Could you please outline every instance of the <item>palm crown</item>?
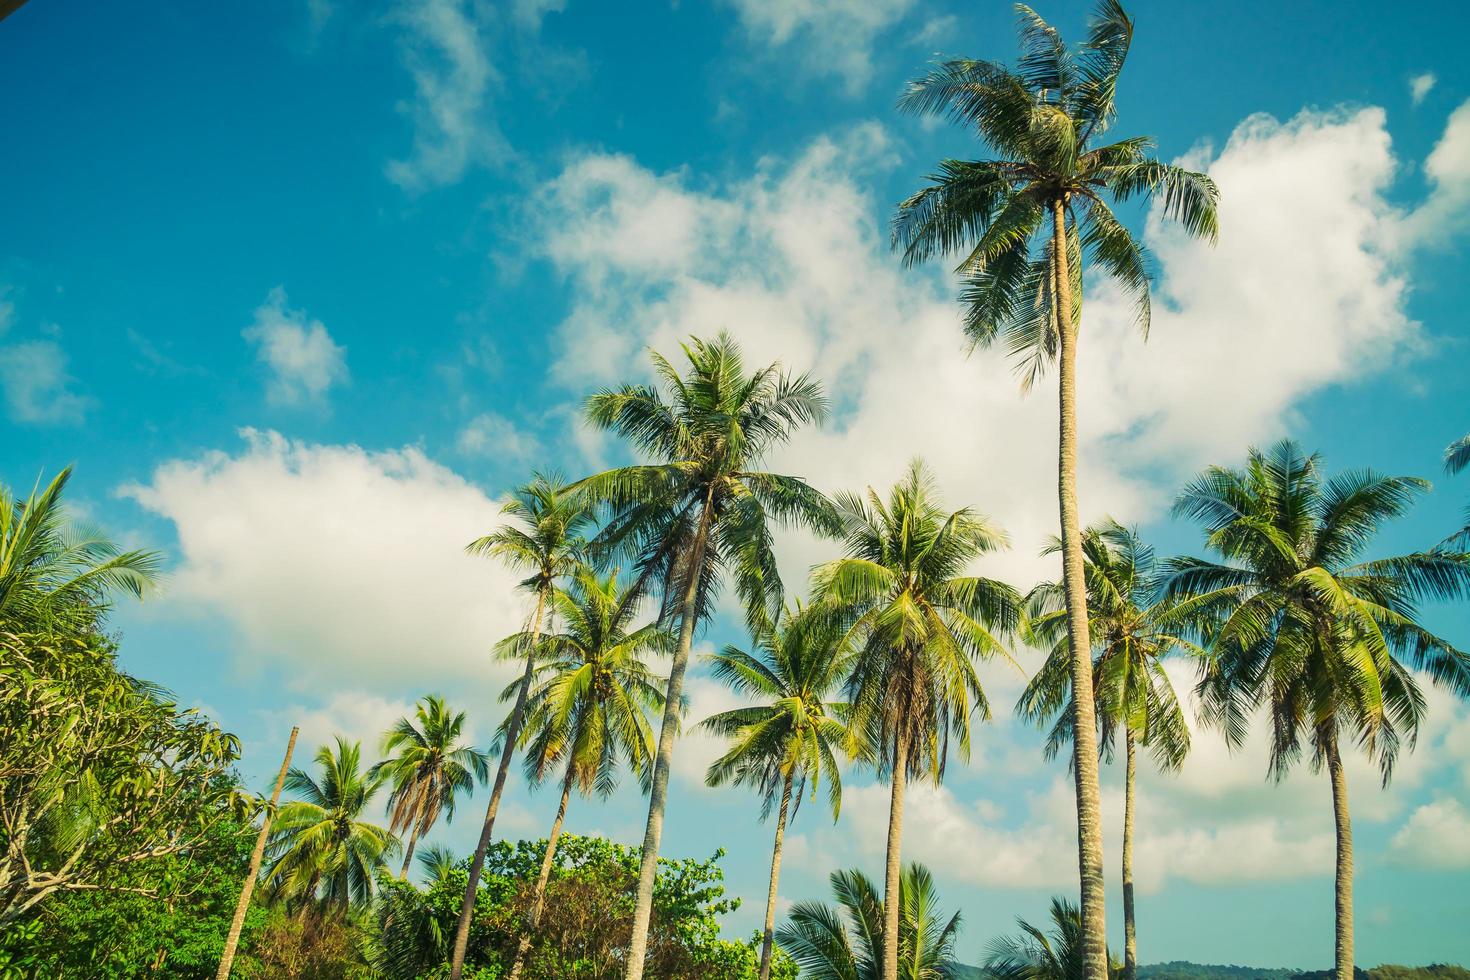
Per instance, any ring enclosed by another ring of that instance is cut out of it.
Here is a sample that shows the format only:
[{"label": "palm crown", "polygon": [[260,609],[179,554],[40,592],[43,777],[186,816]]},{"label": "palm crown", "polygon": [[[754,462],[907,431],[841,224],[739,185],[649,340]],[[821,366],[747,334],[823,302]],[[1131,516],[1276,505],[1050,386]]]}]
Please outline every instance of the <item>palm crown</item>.
[{"label": "palm crown", "polygon": [[[1087,975],[1082,936],[1082,918],[1077,907],[1065,899],[1053,898],[1050,908],[1051,932],[1022,919],[1016,920],[1021,932],[1017,935],[998,937],[989,944],[984,971],[993,980],[1083,980]],[[1118,976],[1119,969],[1109,956],[1109,976]]]},{"label": "palm crown", "polygon": [[483,782],[489,773],[486,754],[461,741],[466,716],[464,712],[451,712],[442,697],[431,695],[420,700],[413,719],[401,717],[384,737],[382,749],[385,759],[371,768],[370,778],[389,780],[393,787],[388,800],[391,834],[412,833],[404,859],[403,873],[406,877],[418,839],[431,830],[441,814],[452,821],[457,796],[472,792],[477,780]]},{"label": "palm crown", "polygon": [[[1100,745],[1111,750],[1120,727],[1152,751],[1156,764],[1166,771],[1179,768],[1189,750],[1190,730],[1162,660],[1174,651],[1201,655],[1205,652],[1187,639],[1172,604],[1159,597],[1157,562],[1152,548],[1141,541],[1135,532],[1109,519],[1085,530],[1082,540],[1094,661],[1094,693],[1102,735]],[[1071,675],[1063,585],[1049,582],[1037,586],[1027,595],[1025,625],[1027,641],[1048,651],[1047,660],[1026,687],[1018,703],[1018,713],[1036,723],[1052,722],[1044,750],[1052,758],[1071,740]],[[1045,551],[1050,555],[1060,550],[1060,542],[1053,542]]]},{"label": "palm crown", "polygon": [[285,787],[299,798],[282,805],[271,827],[271,862],[266,878],[283,894],[306,902],[316,897],[320,884],[325,900],[343,905],[366,900],[373,892],[375,874],[398,844],[391,832],[361,819],[382,785],[382,780],[362,768],[360,745],[337,736],[334,747],[322,745],[316,756],[319,778],[293,767],[288,774]]},{"label": "palm crown", "polygon": [[593,527],[594,517],[580,499],[568,493],[566,481],[554,474],[537,474],[530,483],[516,489],[501,511],[511,520],[491,533],[472,542],[466,549],[469,553],[497,559],[528,575],[520,584],[523,589],[535,593],[548,592],[559,578],[571,575],[582,557],[583,538]]},{"label": "palm crown", "polygon": [[818,605],[850,621],[843,645],[854,653],[848,688],[856,715],[883,765],[892,768],[897,745],[903,745],[905,772],[942,774],[950,735],[957,737],[962,752],[968,753],[971,714],[989,717],[989,705],[975,668],[975,660],[1008,655],[991,630],[1010,631],[1018,626],[1019,597],[1013,588],[993,579],[966,574],[971,562],[1006,545],[1003,532],[967,508],[948,513],[942,510],[935,485],[921,462],[915,461],[884,502],[871,487],[865,496],[841,494],[834,498],[844,525],[847,556],[819,567],[814,574]]},{"label": "palm crown", "polygon": [[758,699],[762,703],[719,713],[702,722],[700,726],[730,739],[730,749],[710,766],[705,780],[711,787],[731,783],[754,787],[763,799],[762,817],[768,816],[790,778],[798,807],[809,783],[814,796],[825,775],[829,805],[835,819],[840,809],[842,788],[837,753],[857,754],[861,746],[845,722],[849,705],[832,700],[845,682],[847,661],[840,653],[843,630],[831,619],[808,614],[799,608],[758,639],[754,653],[730,645],[709,657],[715,676],[744,697]]},{"label": "palm crown", "polygon": [[1359,471],[1324,479],[1318,457],[1305,455],[1296,444],[1286,440],[1268,451],[1252,450],[1243,471],[1214,466],[1185,488],[1174,509],[1204,526],[1209,547],[1226,562],[1183,557],[1170,562],[1169,594],[1183,600],[1180,612],[1205,618],[1215,656],[1200,687],[1206,709],[1234,745],[1244,740],[1251,710],[1264,700],[1272,722],[1270,770],[1280,776],[1300,754],[1304,735],[1314,747],[1314,762],[1320,764],[1344,727],[1377,759],[1386,781],[1402,741],[1414,738],[1425,706],[1410,668],[1421,670],[1462,697],[1470,694],[1470,657],[1419,624],[1416,607],[1422,599],[1457,599],[1470,593],[1470,556],[1439,551],[1360,561],[1382,524],[1404,513],[1426,482]]},{"label": "palm crown", "polygon": [[[940,255],[960,254],[967,332],[976,345],[987,346],[999,336],[1019,362],[1024,386],[1029,386],[1058,349],[1061,297],[1071,296],[1066,323],[1077,323],[1081,296],[1082,256],[1095,263],[1133,297],[1142,329],[1149,326],[1150,256],[1113,214],[1112,204],[1160,195],[1164,217],[1178,219],[1189,233],[1213,239],[1217,232],[1216,189],[1210,178],[1152,158],[1152,141],[1142,136],[1103,142],[1116,113],[1114,96],[1133,36],[1133,23],[1116,0],[1104,0],[1092,21],[1086,42],[1074,50],[1030,8],[1019,4],[1021,56],[1014,69],[992,61],[961,59],[945,61],[911,84],[898,104],[906,112],[945,115],[978,135],[998,156],[987,160],[944,160],[925,187],[898,205],[892,237],[909,265]],[[1073,223],[1078,231],[1067,234],[1064,257],[1044,226],[1050,218],[1059,229]],[[1064,268],[1069,282],[1058,281],[1058,268]]]}]

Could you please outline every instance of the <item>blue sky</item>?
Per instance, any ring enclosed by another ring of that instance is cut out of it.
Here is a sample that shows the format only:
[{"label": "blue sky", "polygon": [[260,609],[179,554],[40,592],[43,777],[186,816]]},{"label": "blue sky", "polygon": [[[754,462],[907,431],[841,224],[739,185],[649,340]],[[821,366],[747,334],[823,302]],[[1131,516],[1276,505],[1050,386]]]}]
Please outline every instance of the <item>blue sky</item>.
[{"label": "blue sky", "polygon": [[[501,494],[536,466],[576,475],[622,458],[620,449],[577,424],[576,404],[591,387],[642,376],[644,347],[729,327],[755,358],[812,370],[829,384],[837,416],[772,461],[829,489],[889,484],[915,453],[931,461],[951,501],[992,513],[1016,545],[987,569],[1026,585],[1051,571],[1035,554],[1052,527],[1050,394],[1022,398],[998,354],[963,358],[956,308],[942,270],[901,271],[885,247],[888,212],[941,156],[977,153],[962,132],[895,115],[894,95],[937,52],[1009,58],[1014,42],[1009,5],[889,0],[670,2],[269,0],[249,8],[164,2],[136,6],[35,0],[0,26],[4,204],[0,206],[0,476],[16,487],[75,462],[74,505],[122,539],[166,552],[173,572],[162,597],[117,613],[125,664],[212,711],[247,747],[243,771],[258,785],[275,766],[292,722],[314,743],[337,731],[370,738],[422,693],[439,690],[470,710],[483,737],[500,718],[491,696],[506,676],[485,651],[525,615],[506,574],[457,551],[494,524]],[[1464,11],[1430,3],[1392,14],[1360,3],[1139,4],[1119,131],[1155,134],[1161,155],[1207,167],[1223,188],[1221,245],[1210,251],[1131,215],[1160,261],[1154,334],[1144,346],[1105,287],[1091,293],[1084,328],[1083,509],[1139,523],[1164,553],[1198,549],[1198,533],[1166,519],[1172,491],[1196,469],[1289,433],[1344,466],[1425,475],[1440,486],[1384,538],[1383,548],[1421,548],[1454,527],[1470,484],[1438,473],[1439,452],[1470,428],[1464,249],[1470,221],[1470,72],[1463,57]],[[1140,939],[1143,958],[1323,967],[1331,956],[1330,815],[1324,782],[1305,773],[1273,787],[1257,744],[1232,759],[1205,734],[1180,778],[1144,777],[1140,805]],[[1000,715],[941,789],[913,791],[905,853],[936,868],[946,900],[965,911],[965,954],[1073,887],[1065,769],[1042,761],[1036,736]],[[1470,960],[1463,881],[1470,861],[1470,713],[1439,695],[1417,751],[1383,794],[1364,763],[1351,772],[1358,835],[1359,962]],[[700,857],[723,845],[741,932],[757,924],[770,836],[751,798],[698,785],[714,745],[682,743],[664,851]],[[879,866],[884,790],[855,772],[840,824],[805,809],[793,829],[782,900],[819,896],[834,866]],[[636,840],[643,806],[631,785],[607,804],[575,803],[569,828]],[[553,803],[516,783],[505,830],[539,834]],[[831,546],[788,535],[783,560],[794,584]],[[467,849],[484,802],[477,797],[438,836]],[[699,675],[690,686],[696,716],[732,702]],[[1427,611],[1446,634],[1470,644],[1464,609]],[[984,674],[998,705],[1012,701],[1020,678],[997,667]],[[1075,36],[1086,7],[1055,2],[1041,11]],[[1112,855],[1120,809],[1116,771],[1106,771]],[[728,617],[703,642],[740,640]]]}]

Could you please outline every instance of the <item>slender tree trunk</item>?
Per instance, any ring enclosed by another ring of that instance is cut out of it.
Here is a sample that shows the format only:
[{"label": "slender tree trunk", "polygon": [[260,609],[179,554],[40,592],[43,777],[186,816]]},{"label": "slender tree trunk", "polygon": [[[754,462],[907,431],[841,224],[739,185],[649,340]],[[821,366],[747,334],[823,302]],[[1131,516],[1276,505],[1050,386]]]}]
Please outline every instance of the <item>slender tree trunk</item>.
[{"label": "slender tree trunk", "polygon": [[1133,868],[1133,845],[1136,767],[1136,744],[1132,731],[1125,726],[1126,763],[1125,774],[1125,806],[1122,849],[1122,880],[1125,935],[1125,980],[1137,980],[1137,960]]},{"label": "slender tree trunk", "polygon": [[699,585],[704,564],[711,517],[712,487],[705,500],[689,566],[689,578],[681,604],[681,624],[677,647],[669,676],[651,790],[645,837],[643,842],[633,921],[624,980],[642,980],[646,956],[657,865],[674,742],[679,725],[683,681],[697,623]]},{"label": "slender tree trunk", "polygon": [[492,837],[494,825],[519,733],[535,665],[535,648],[539,640],[547,593],[543,588],[538,594],[531,628],[524,672],[507,728],[505,742],[482,829],[470,867],[466,891],[457,922],[451,957],[450,980],[461,980],[476,896],[487,850]]},{"label": "slender tree trunk", "polygon": [[1053,201],[1053,247],[1056,275],[1056,298],[1059,347],[1059,430],[1058,483],[1064,580],[1073,694],[1073,767],[1076,792],[1083,955],[1087,980],[1108,980],[1105,914],[1103,856],[1090,636],[1076,484],[1077,450],[1077,324],[1072,322],[1072,273],[1069,267],[1065,205],[1060,199]]},{"label": "slender tree trunk", "polygon": [[248,872],[242,885],[241,894],[225,942],[215,980],[228,980],[241,933],[267,843],[271,819],[279,800],[300,728],[293,726],[271,798],[269,807],[263,815],[261,828],[251,855]]},{"label": "slender tree trunk", "polygon": [[780,871],[784,844],[784,837],[793,787],[795,771],[794,765],[785,778],[776,827],[765,917],[762,949],[757,980],[769,980],[773,950],[773,932]]},{"label": "slender tree trunk", "polygon": [[531,907],[521,934],[508,980],[519,980],[533,936],[539,925],[544,908],[546,891],[573,784],[574,771],[569,761],[566,775],[563,782],[560,801],[547,843],[537,881],[534,888]]},{"label": "slender tree trunk", "polygon": [[908,738],[901,732],[895,736],[895,754],[892,768],[889,824],[886,850],[884,907],[882,980],[898,980],[901,873],[901,845],[904,795],[906,786]]},{"label": "slender tree trunk", "polygon": [[409,872],[412,860],[420,834],[420,820],[415,820],[413,824],[411,835],[406,851],[404,860],[400,874],[400,880],[406,880]]},{"label": "slender tree trunk", "polygon": [[1332,789],[1336,836],[1335,911],[1335,971],[1337,980],[1354,980],[1353,947],[1353,869],[1351,825],[1345,773],[1335,734],[1327,741],[1327,760]]}]

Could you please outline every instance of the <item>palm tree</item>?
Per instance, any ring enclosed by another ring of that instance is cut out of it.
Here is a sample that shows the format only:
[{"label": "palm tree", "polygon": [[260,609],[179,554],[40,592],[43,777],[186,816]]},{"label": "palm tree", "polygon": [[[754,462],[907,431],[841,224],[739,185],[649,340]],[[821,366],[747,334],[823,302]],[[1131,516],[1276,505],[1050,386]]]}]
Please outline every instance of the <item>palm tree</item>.
[{"label": "palm tree", "polygon": [[654,751],[649,714],[663,708],[662,683],[644,662],[645,655],[671,653],[673,638],[656,624],[631,628],[644,596],[639,586],[620,590],[616,571],[602,578],[586,568],[575,575],[573,590],[556,592],[553,601],[564,629],[541,640],[544,660],[538,668],[539,681],[528,702],[525,764],[528,780],[538,785],[558,766],[562,767],[561,796],[533,891],[531,905],[509,976],[518,980],[543,911],[546,890],[571,793],[610,795],[615,789],[620,768],[625,764],[647,783]]},{"label": "palm tree", "polygon": [[337,735],[335,752],[332,746],[320,746],[315,758],[319,773],[317,778],[294,766],[287,775],[286,788],[300,798],[282,805],[271,827],[270,862],[265,881],[282,897],[299,900],[304,910],[323,888],[322,898],[345,910],[349,903],[367,901],[374,892],[376,873],[397,849],[397,840],[389,831],[360,819],[383,784],[381,778],[362,768],[360,745]]},{"label": "palm tree", "polygon": [[[813,575],[818,606],[842,617],[850,624],[841,646],[854,657],[848,686],[855,719],[891,782],[884,899],[887,935],[894,935],[899,927],[900,854],[904,792],[908,779],[926,776],[941,781],[951,736],[957,739],[961,755],[968,757],[972,713],[986,720],[991,710],[975,669],[976,660],[1008,656],[991,630],[1011,631],[1017,627],[1020,599],[1014,589],[995,580],[966,574],[973,561],[1004,546],[1004,532],[966,508],[947,514],[940,505],[937,488],[920,461],[915,460],[885,502],[870,488],[865,497],[844,493],[835,499],[843,523],[847,556],[819,567]],[[887,944],[881,980],[897,980],[897,946]]]},{"label": "palm tree", "polygon": [[722,712],[702,722],[701,727],[730,739],[730,749],[707,770],[706,783],[712,787],[731,783],[754,787],[762,798],[762,819],[775,807],[777,815],[758,980],[770,980],[775,910],[786,825],[799,807],[809,782],[814,798],[824,775],[828,782],[827,794],[834,821],[839,814],[842,788],[836,749],[851,755],[861,752],[858,740],[846,724],[848,705],[831,700],[846,679],[846,659],[839,654],[843,631],[832,619],[809,615],[799,608],[759,638],[754,654],[730,645],[710,657],[716,677],[747,698],[760,698],[761,704]]},{"label": "palm tree", "polygon": [[417,854],[419,866],[425,877],[428,884],[433,885],[446,880],[452,872],[459,868],[462,862],[449,847],[431,843]]},{"label": "palm tree", "polygon": [[[803,902],[793,906],[789,921],[776,933],[779,946],[797,963],[802,977],[812,980],[880,980],[886,945],[884,905],[873,882],[858,870],[834,871],[829,878],[838,909],[819,902]],[[918,863],[908,865],[900,879],[901,912],[898,929],[898,958],[901,980],[957,980],[967,971],[955,958],[955,944],[961,920],[959,912],[947,919],[937,910],[938,898],[931,873]]]},{"label": "palm tree", "polygon": [[451,955],[450,980],[461,980],[477,890],[519,733],[535,667],[536,641],[542,631],[542,619],[558,580],[572,573],[581,561],[585,544],[584,536],[592,527],[595,519],[581,498],[568,493],[564,481],[557,475],[537,474],[530,483],[516,490],[501,512],[511,521],[467,546],[468,553],[495,558],[526,574],[519,587],[536,597],[527,630],[523,631],[525,664],[515,701],[504,734],[504,743],[481,833],[470,864],[467,884],[456,926]]},{"label": "palm tree", "polygon": [[1132,40],[1133,23],[1116,0],[1102,0],[1083,44],[1076,50],[1027,6],[1019,6],[1021,56],[1014,69],[995,62],[962,59],[943,62],[909,86],[898,107],[912,113],[943,115],[978,134],[996,157],[982,160],[944,160],[927,186],[898,205],[892,238],[909,266],[939,255],[960,255],[967,334],[975,346],[989,346],[998,336],[1019,361],[1023,389],[1028,389],[1049,361],[1059,361],[1058,499],[1075,709],[1073,767],[1076,784],[1081,905],[1091,980],[1106,980],[1103,856],[1085,587],[1076,476],[1077,447],[1076,370],[1084,256],[1133,297],[1144,333],[1149,323],[1149,259],[1145,249],[1115,217],[1109,202],[1156,198],[1164,217],[1179,220],[1189,234],[1215,239],[1217,190],[1208,177],[1160,162],[1149,155],[1153,142],[1142,137],[1102,142],[1116,115],[1115,93]]},{"label": "palm tree", "polygon": [[1419,601],[1457,599],[1470,594],[1470,555],[1436,551],[1361,561],[1383,523],[1400,516],[1428,485],[1421,480],[1354,470],[1325,479],[1319,456],[1306,456],[1297,444],[1285,440],[1266,452],[1252,449],[1243,471],[1212,466],[1182,491],[1174,511],[1201,524],[1209,547],[1225,561],[1181,557],[1171,562],[1168,595],[1181,601],[1181,612],[1203,618],[1214,654],[1198,690],[1207,719],[1219,725],[1232,747],[1243,743],[1254,711],[1263,706],[1270,716],[1269,773],[1281,779],[1309,744],[1313,770],[1326,766],[1331,782],[1337,842],[1336,893],[1336,970],[1340,980],[1352,979],[1352,838],[1342,751],[1343,741],[1356,742],[1378,763],[1386,785],[1400,747],[1413,744],[1426,706],[1413,671],[1420,670],[1461,697],[1470,696],[1470,658],[1418,622]]},{"label": "palm tree", "polygon": [[394,785],[388,800],[391,834],[410,832],[399,878],[406,879],[419,838],[430,831],[442,813],[448,822],[453,819],[456,796],[473,791],[476,781],[483,783],[488,776],[488,755],[460,741],[466,717],[464,712],[451,713],[442,697],[432,694],[421,699],[416,708],[416,720],[401,717],[384,736],[382,751],[386,759],[372,767],[370,776],[389,780]]},{"label": "palm tree", "polygon": [[[1444,455],[1444,466],[1447,473],[1452,475],[1457,474],[1470,465],[1470,435],[1466,435],[1446,448]],[[1444,542],[1444,546],[1463,549],[1470,548],[1470,507],[1467,507],[1465,514],[1465,526]]]},{"label": "palm tree", "polygon": [[649,461],[614,469],[585,479],[579,486],[586,498],[600,502],[609,513],[600,543],[634,556],[640,576],[661,592],[660,621],[678,621],[678,639],[670,672],[653,776],[626,971],[626,980],[642,980],[654,884],[674,741],[679,725],[683,682],[695,629],[707,613],[722,571],[730,570],[752,625],[759,629],[781,608],[783,595],[771,540],[772,522],[833,529],[831,503],[801,479],[755,469],[770,449],[786,441],[799,426],[821,422],[828,409],[819,384],[805,375],[791,377],[776,363],[747,374],[738,343],[723,333],[712,341],[693,339],[682,348],[689,369],[684,376],[662,355],[651,355],[662,388],[636,384],[592,394],[585,410],[591,425],[623,435]]},{"label": "palm tree", "polygon": [[[1089,964],[1086,957],[1081,915],[1076,905],[1062,898],[1053,898],[1050,909],[1053,930],[1049,933],[1019,917],[1017,923],[1022,932],[1019,936],[1000,937],[990,943],[983,972],[993,980],[1086,980]],[[1108,955],[1109,977],[1118,976],[1117,966]]]},{"label": "palm tree", "polygon": [[154,552],[121,549],[96,530],[72,523],[60,501],[73,471],[67,467],[42,489],[37,485],[25,501],[18,501],[9,488],[0,484],[0,626],[11,633],[50,629],[95,629],[112,593],[125,592],[141,599],[157,584],[161,558]]},{"label": "palm tree", "polygon": [[[1136,747],[1147,747],[1161,771],[1178,771],[1190,748],[1190,731],[1162,660],[1173,652],[1204,653],[1184,637],[1170,604],[1158,597],[1155,552],[1135,532],[1109,519],[1085,529],[1083,543],[1093,657],[1092,676],[1102,752],[1110,755],[1121,730],[1125,749],[1125,793],[1122,863],[1126,979],[1135,980],[1137,961],[1132,863],[1135,804]],[[1071,678],[1064,589],[1060,583],[1042,583],[1027,596],[1025,632],[1029,644],[1049,650],[1049,657],[1019,698],[1017,712],[1035,723],[1051,725],[1044,752],[1050,759],[1072,740]],[[1044,553],[1055,554],[1061,547],[1055,540]]]}]

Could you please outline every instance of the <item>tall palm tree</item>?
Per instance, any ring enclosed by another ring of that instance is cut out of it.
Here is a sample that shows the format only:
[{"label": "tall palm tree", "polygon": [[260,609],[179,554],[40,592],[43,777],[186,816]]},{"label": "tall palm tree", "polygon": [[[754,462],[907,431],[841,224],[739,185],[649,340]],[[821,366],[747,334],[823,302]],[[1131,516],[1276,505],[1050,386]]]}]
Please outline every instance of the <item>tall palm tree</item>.
[{"label": "tall palm tree", "polygon": [[349,903],[366,902],[374,892],[376,873],[399,846],[391,832],[361,819],[384,782],[362,767],[360,745],[337,736],[335,746],[321,746],[316,755],[318,778],[294,766],[287,775],[286,788],[299,798],[282,805],[272,825],[269,851],[272,859],[265,880],[281,896],[299,901],[304,909],[321,892],[322,899],[345,910]]},{"label": "tall palm tree", "polygon": [[[813,980],[881,980],[886,944],[884,905],[873,882],[858,870],[834,871],[829,880],[839,908],[813,901],[799,903],[792,908],[789,921],[777,933],[777,942],[799,967],[801,976]],[[900,877],[901,913],[898,929],[898,958],[900,980],[957,980],[968,971],[955,958],[955,947],[962,916],[957,913],[947,919],[937,908],[938,897],[931,874],[923,865],[910,864]]]},{"label": "tall palm tree", "polygon": [[[1466,435],[1446,448],[1444,455],[1444,466],[1447,473],[1452,475],[1457,474],[1470,465],[1470,435]],[[1444,542],[1444,546],[1463,549],[1470,548],[1470,507],[1466,508],[1465,515],[1465,526]]]},{"label": "tall palm tree", "polygon": [[[1020,597],[1008,584],[966,573],[975,560],[1004,546],[1004,532],[967,508],[947,513],[940,504],[937,488],[921,462],[915,461],[884,502],[870,487],[865,497],[844,493],[835,499],[844,524],[846,556],[819,567],[813,575],[818,606],[844,617],[850,625],[842,644],[854,654],[848,689],[855,719],[891,781],[884,898],[887,936],[898,933],[900,912],[900,856],[905,785],[912,778],[942,779],[950,737],[956,738],[961,755],[968,756],[972,713],[988,719],[990,707],[976,671],[976,660],[1008,656],[992,631],[1012,631],[1018,624]],[[886,944],[882,980],[897,980],[897,946]]]},{"label": "tall palm tree", "polygon": [[644,595],[638,585],[620,590],[616,571],[601,578],[588,568],[577,573],[572,590],[556,592],[553,601],[563,629],[541,639],[544,659],[538,668],[538,682],[528,702],[525,765],[528,781],[539,785],[557,766],[562,769],[561,796],[533,891],[531,905],[509,976],[518,980],[543,911],[546,890],[569,801],[574,788],[584,795],[609,796],[616,788],[619,771],[625,764],[647,784],[655,749],[649,715],[663,708],[662,680],[651,671],[643,657],[672,652],[673,638],[656,624],[632,627]]},{"label": "tall palm tree", "polygon": [[[1126,980],[1135,980],[1137,964],[1133,871],[1136,751],[1140,745],[1148,749],[1161,771],[1178,771],[1190,748],[1190,731],[1162,660],[1177,652],[1204,655],[1184,634],[1169,602],[1159,597],[1155,554],[1134,531],[1108,519],[1084,530],[1083,544],[1093,656],[1092,677],[1102,752],[1110,755],[1121,730],[1125,757],[1125,793],[1122,864]],[[1025,634],[1029,643],[1049,651],[1048,658],[1020,696],[1017,712],[1035,723],[1051,725],[1045,749],[1049,759],[1070,743],[1072,734],[1071,675],[1064,588],[1060,583],[1042,583],[1027,596]],[[1045,552],[1052,555],[1060,551],[1060,542],[1054,541]]]},{"label": "tall palm tree", "polygon": [[475,899],[509,769],[517,743],[535,666],[536,640],[542,630],[542,619],[558,580],[572,574],[584,556],[585,536],[594,526],[594,517],[581,497],[568,493],[564,481],[557,475],[537,474],[530,483],[516,490],[501,512],[510,520],[490,534],[476,540],[466,547],[469,553],[494,558],[527,575],[518,585],[535,597],[528,627],[522,634],[525,664],[514,704],[504,732],[504,742],[481,833],[470,864],[465,895],[462,900],[451,953],[450,980],[461,980]]},{"label": "tall palm tree", "polygon": [[777,814],[758,980],[770,980],[775,910],[786,825],[799,807],[809,783],[814,798],[824,775],[827,780],[827,798],[834,820],[839,815],[842,790],[837,753],[861,754],[860,742],[846,723],[849,705],[833,700],[846,678],[847,660],[840,653],[843,631],[835,620],[812,615],[799,608],[759,638],[754,653],[730,645],[710,657],[716,677],[745,697],[759,699],[759,704],[723,712],[701,722],[701,727],[724,736],[731,743],[727,752],[709,767],[705,781],[713,787],[729,783],[752,786],[762,798],[762,819],[775,809]]},{"label": "tall palm tree", "polygon": [[457,795],[472,792],[476,782],[484,782],[488,774],[488,755],[460,741],[466,717],[464,712],[451,712],[442,697],[431,694],[419,700],[414,719],[400,718],[384,736],[382,750],[385,760],[372,767],[371,776],[388,780],[393,786],[387,803],[390,815],[389,831],[394,834],[410,833],[399,878],[406,879],[419,838],[430,831],[442,813],[449,822],[453,817]]},{"label": "tall palm tree", "polygon": [[1426,706],[1413,671],[1420,671],[1461,697],[1470,696],[1470,657],[1419,623],[1418,602],[1470,596],[1470,554],[1435,551],[1362,561],[1382,525],[1401,515],[1428,485],[1422,480],[1352,470],[1326,479],[1318,455],[1306,455],[1297,444],[1285,440],[1268,451],[1252,450],[1243,470],[1211,466],[1180,494],[1174,511],[1201,524],[1208,545],[1223,561],[1181,557],[1170,562],[1169,596],[1182,600],[1181,609],[1206,621],[1213,656],[1198,689],[1207,718],[1220,726],[1231,746],[1243,742],[1254,712],[1263,706],[1270,718],[1269,773],[1280,779],[1309,745],[1313,770],[1327,769],[1332,789],[1337,846],[1336,889],[1336,971],[1340,980],[1353,978],[1352,841],[1342,747],[1355,741],[1379,766],[1386,785],[1401,746],[1413,744]]},{"label": "tall palm tree", "polygon": [[[1082,920],[1078,907],[1063,898],[1053,898],[1050,909],[1052,929],[1049,933],[1023,919],[1017,919],[1020,935],[999,937],[989,944],[984,973],[993,980],[1086,980],[1088,967],[1083,939]],[[1109,955],[1109,976],[1117,976],[1119,971]]]},{"label": "tall palm tree", "polygon": [[771,524],[803,524],[833,530],[831,503],[801,479],[755,469],[772,448],[786,441],[797,428],[824,420],[828,408],[818,383],[804,375],[792,377],[775,364],[747,373],[738,343],[724,333],[711,341],[694,339],[682,347],[688,370],[684,376],[662,355],[651,354],[661,388],[642,384],[595,392],[587,401],[586,414],[591,425],[623,435],[648,462],[621,467],[585,479],[579,486],[588,499],[598,501],[609,514],[600,542],[635,557],[639,575],[661,592],[660,621],[678,622],[678,639],[670,671],[654,769],[626,971],[626,980],[642,980],[654,884],[674,741],[679,725],[683,681],[695,630],[707,613],[723,570],[731,573],[752,625],[760,629],[782,607],[783,595],[771,538]]},{"label": "tall palm tree", "polygon": [[161,558],[154,552],[120,549],[97,530],[70,521],[61,501],[72,472],[68,466],[43,488],[38,485],[23,502],[16,499],[10,488],[0,484],[0,627],[12,632],[61,628],[94,629],[112,593],[124,592],[141,599],[157,584]]},{"label": "tall palm tree", "polygon": [[444,845],[432,844],[423,848],[417,855],[419,866],[431,886],[447,879],[452,872],[460,867],[461,859],[450,849]]},{"label": "tall palm tree", "polygon": [[1103,856],[1086,603],[1077,485],[1077,363],[1084,257],[1133,297],[1144,333],[1149,324],[1149,256],[1115,216],[1109,204],[1138,198],[1159,200],[1162,216],[1178,220],[1189,234],[1215,239],[1217,190],[1209,178],[1151,158],[1152,141],[1142,136],[1104,142],[1116,114],[1116,87],[1131,44],[1134,23],[1116,0],[1102,0],[1079,49],[1065,44],[1057,31],[1026,6],[1019,6],[1021,55],[1014,68],[990,61],[959,59],[941,63],[910,85],[898,104],[903,111],[944,116],[977,133],[995,157],[977,160],[944,160],[925,187],[898,205],[892,238],[910,266],[940,255],[959,255],[966,331],[975,346],[989,346],[998,336],[1018,360],[1024,390],[1054,358],[1059,372],[1058,499],[1075,709],[1073,767],[1076,786],[1081,905],[1091,980],[1106,980]]}]

